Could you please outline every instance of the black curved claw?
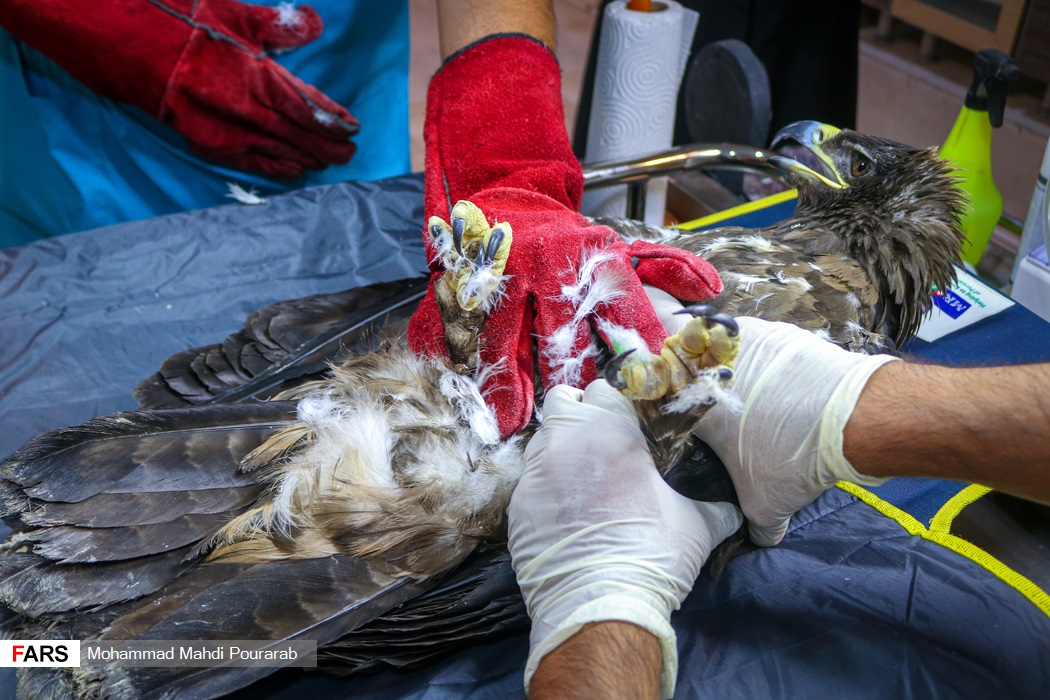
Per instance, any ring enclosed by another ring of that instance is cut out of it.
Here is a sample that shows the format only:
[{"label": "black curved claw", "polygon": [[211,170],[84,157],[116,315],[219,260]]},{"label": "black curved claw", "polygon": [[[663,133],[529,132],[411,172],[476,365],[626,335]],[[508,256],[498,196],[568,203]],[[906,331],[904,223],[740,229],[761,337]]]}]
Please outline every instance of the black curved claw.
[{"label": "black curved claw", "polygon": [[712,315],[707,319],[711,322],[720,324],[725,327],[729,336],[734,337],[739,334],[739,326],[735,319],[730,315],[723,312]]},{"label": "black curved claw", "polygon": [[684,308],[674,313],[679,314],[685,314],[687,313],[695,317],[700,317],[709,318],[718,312],[716,308],[709,304],[697,303]]},{"label": "black curved claw", "polygon": [[461,256],[463,256],[462,241],[466,222],[464,217],[452,217],[452,229],[453,241],[456,252]]},{"label": "black curved claw", "polygon": [[627,384],[619,377],[619,371],[627,357],[636,350],[632,349],[613,357],[607,364],[604,371],[604,376],[606,380],[610,385],[619,390],[626,388]]},{"label": "black curved claw", "polygon": [[701,317],[712,323],[716,323],[724,326],[731,337],[736,337],[739,333],[739,326],[733,317],[726,313],[717,311],[714,307],[708,304],[694,304],[674,313],[677,314],[688,313],[695,317]]},{"label": "black curved claw", "polygon": [[491,232],[489,240],[485,250],[486,263],[490,264],[494,261],[496,253],[505,238],[505,234],[503,230],[499,228],[494,228]]}]

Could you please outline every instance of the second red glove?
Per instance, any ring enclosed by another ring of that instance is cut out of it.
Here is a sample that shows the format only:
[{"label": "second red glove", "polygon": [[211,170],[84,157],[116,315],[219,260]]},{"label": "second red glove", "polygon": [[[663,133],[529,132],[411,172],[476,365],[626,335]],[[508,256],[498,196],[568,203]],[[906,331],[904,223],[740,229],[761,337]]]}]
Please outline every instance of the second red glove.
[{"label": "second red glove", "polygon": [[88,87],[109,99],[134,104],[179,132],[198,154],[235,166],[287,178],[301,177],[304,169],[318,169],[347,162],[356,148],[348,139],[359,129],[355,118],[317,89],[299,80],[267,55],[267,51],[292,49],[318,38],[324,25],[312,8],[268,7],[229,0],[4,0],[0,5],[0,24],[33,48],[48,56]]}]

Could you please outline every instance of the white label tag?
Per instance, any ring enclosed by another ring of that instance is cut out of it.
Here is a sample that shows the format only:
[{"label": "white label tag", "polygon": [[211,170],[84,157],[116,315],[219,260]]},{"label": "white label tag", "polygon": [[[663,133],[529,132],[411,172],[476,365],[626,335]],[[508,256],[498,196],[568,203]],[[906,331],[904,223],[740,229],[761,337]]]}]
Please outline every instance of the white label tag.
[{"label": "white label tag", "polygon": [[943,295],[934,295],[934,307],[928,312],[918,330],[917,337],[930,343],[979,320],[993,315],[1015,304],[1013,300],[1000,293],[974,276],[963,270],[958,270],[958,279],[951,289],[945,290]]},{"label": "white label tag", "polygon": [[0,667],[78,667],[80,663],[80,642],[76,640],[0,640]]}]

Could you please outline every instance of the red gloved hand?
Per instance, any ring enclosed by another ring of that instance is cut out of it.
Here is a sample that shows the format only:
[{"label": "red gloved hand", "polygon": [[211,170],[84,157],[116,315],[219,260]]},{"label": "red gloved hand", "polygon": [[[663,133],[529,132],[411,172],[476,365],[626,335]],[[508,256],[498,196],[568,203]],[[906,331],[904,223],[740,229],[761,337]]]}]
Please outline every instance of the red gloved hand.
[{"label": "red gloved hand", "polygon": [[359,127],[347,110],[270,59],[265,51],[296,48],[319,37],[323,23],[311,8],[270,8],[226,0],[4,0],[0,5],[0,26],[53,60],[93,90],[110,99],[134,104],[180,132],[198,154],[241,168],[259,170],[276,177],[299,178],[305,169],[318,169],[348,161],[356,148],[348,139]]},{"label": "red gloved hand", "polygon": [[[534,368],[537,364],[545,388],[561,382],[581,386],[596,377],[593,329],[605,336],[606,322],[637,330],[652,351],[658,351],[666,334],[643,289],[642,282],[663,288],[687,303],[711,298],[721,291],[721,282],[713,268],[700,258],[680,250],[644,242],[627,245],[610,228],[594,225],[577,213],[583,186],[582,172],[569,143],[562,110],[559,67],[553,55],[537,41],[522,37],[501,37],[483,41],[450,58],[430,83],[427,100],[425,189],[427,213],[448,220],[452,202],[468,198],[493,222],[509,222],[513,233],[502,298],[487,319],[481,356],[483,366],[503,365],[482,389],[496,410],[503,437],[520,430],[532,419]],[[432,286],[408,327],[409,344],[419,353],[447,354],[442,321]],[[435,279],[443,273],[429,234],[424,233]],[[534,339],[540,356],[534,358]]]}]

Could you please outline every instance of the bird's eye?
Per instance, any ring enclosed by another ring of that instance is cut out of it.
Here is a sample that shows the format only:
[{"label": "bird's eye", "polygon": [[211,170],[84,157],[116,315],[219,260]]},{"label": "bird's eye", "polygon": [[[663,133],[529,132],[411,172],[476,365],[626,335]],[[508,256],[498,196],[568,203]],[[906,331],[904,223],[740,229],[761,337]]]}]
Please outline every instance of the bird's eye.
[{"label": "bird's eye", "polygon": [[864,175],[869,171],[871,166],[869,160],[862,156],[858,156],[853,162],[851,172],[852,176],[856,178]]}]

